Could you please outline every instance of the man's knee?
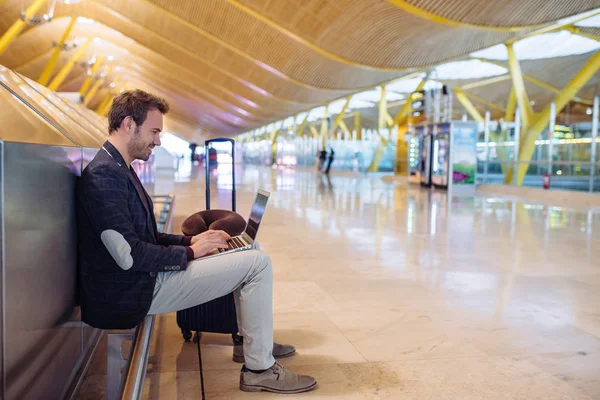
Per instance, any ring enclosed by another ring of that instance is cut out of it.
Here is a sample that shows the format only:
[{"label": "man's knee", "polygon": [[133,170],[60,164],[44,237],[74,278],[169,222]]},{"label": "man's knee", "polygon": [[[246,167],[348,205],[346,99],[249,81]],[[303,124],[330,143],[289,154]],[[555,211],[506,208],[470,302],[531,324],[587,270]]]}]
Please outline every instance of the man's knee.
[{"label": "man's knee", "polygon": [[272,269],[272,266],[270,257],[265,253],[261,251],[255,250],[253,250],[254,256],[254,266],[260,271],[264,271],[270,273]]}]

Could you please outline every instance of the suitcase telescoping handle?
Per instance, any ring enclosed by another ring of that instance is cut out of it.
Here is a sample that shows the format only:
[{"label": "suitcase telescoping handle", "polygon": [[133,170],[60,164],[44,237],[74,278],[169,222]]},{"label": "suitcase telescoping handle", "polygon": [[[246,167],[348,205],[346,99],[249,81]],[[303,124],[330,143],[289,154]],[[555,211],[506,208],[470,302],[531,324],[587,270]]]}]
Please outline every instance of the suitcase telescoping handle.
[{"label": "suitcase telescoping handle", "polygon": [[232,211],[236,212],[236,201],[235,178],[235,140],[228,138],[214,138],[216,139],[205,140],[205,159],[206,181],[206,210],[210,209],[210,174],[209,170],[210,165],[209,160],[209,144],[216,142],[230,142],[232,146]]}]

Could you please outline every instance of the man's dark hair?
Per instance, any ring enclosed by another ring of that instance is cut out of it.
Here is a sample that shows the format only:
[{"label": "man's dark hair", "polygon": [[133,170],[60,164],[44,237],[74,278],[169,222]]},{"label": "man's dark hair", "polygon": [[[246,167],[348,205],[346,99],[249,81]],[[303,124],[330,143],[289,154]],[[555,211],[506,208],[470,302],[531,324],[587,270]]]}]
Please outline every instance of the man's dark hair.
[{"label": "man's dark hair", "polygon": [[125,91],[121,93],[114,99],[112,104],[108,113],[109,133],[110,134],[119,129],[122,122],[127,116],[131,116],[139,128],[146,120],[148,111],[155,109],[159,110],[163,114],[168,113],[170,106],[164,99],[141,90],[136,89],[131,91]]}]

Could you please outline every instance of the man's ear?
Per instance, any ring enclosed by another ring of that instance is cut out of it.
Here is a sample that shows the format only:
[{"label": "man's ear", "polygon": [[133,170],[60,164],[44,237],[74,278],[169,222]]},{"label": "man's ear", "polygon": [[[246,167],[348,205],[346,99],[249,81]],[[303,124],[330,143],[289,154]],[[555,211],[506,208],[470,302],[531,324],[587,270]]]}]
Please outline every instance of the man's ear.
[{"label": "man's ear", "polygon": [[122,126],[127,132],[131,132],[135,127],[134,126],[134,122],[132,117],[130,116],[128,116],[123,119]]}]

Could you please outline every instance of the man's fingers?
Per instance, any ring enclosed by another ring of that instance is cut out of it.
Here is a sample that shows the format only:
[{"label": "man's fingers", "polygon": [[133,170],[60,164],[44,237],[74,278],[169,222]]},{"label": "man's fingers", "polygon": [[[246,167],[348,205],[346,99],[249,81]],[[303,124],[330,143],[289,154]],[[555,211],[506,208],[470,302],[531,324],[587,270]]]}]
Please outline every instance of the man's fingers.
[{"label": "man's fingers", "polygon": [[222,230],[212,230],[210,231],[212,235],[222,237],[226,239],[226,240],[230,240],[231,238],[231,236],[224,231]]},{"label": "man's fingers", "polygon": [[209,230],[202,233],[203,237],[199,242],[200,242],[207,246],[211,248],[228,248],[227,240],[229,240],[232,238],[225,231],[219,230]]},{"label": "man's fingers", "polygon": [[228,247],[227,242],[223,236],[219,234],[216,235],[214,234],[210,235],[209,235],[202,240],[195,243],[193,246],[197,247],[200,246],[206,246],[212,248],[219,247],[226,248]]},{"label": "man's fingers", "polygon": [[226,232],[222,230],[217,231],[227,240],[230,240],[231,238],[231,236]]}]

